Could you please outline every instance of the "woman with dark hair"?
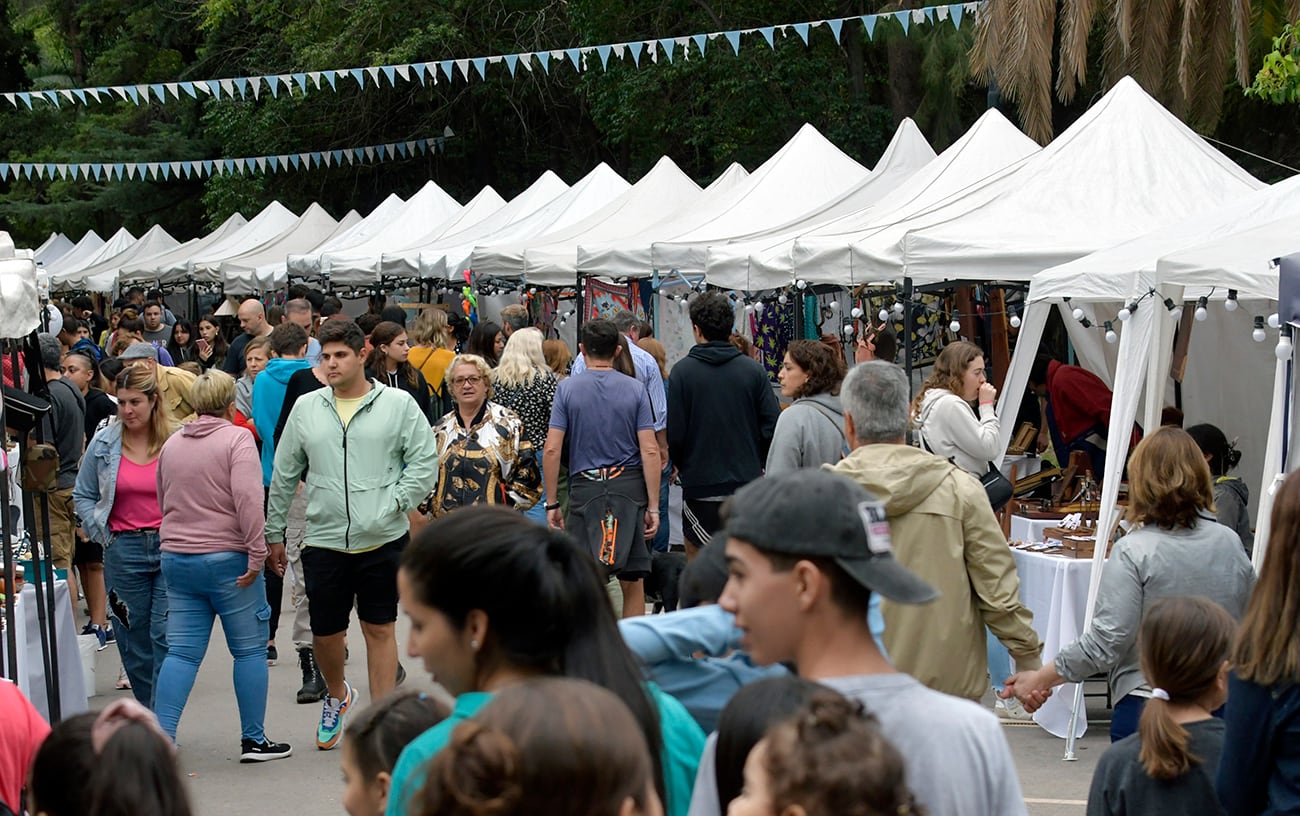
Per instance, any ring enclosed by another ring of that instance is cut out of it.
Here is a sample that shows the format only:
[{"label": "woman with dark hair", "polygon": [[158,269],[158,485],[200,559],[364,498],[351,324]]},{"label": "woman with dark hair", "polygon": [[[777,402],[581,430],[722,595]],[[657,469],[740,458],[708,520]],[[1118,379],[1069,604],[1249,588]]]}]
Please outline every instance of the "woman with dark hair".
[{"label": "woman with dark hair", "polygon": [[844,414],[839,395],[840,385],[846,373],[845,361],[826,344],[812,340],[795,340],[788,346],[779,375],[783,396],[795,401],[779,415],[767,457],[765,472],[769,475],[838,462],[848,451],[844,433]]},{"label": "woman with dark hair", "polygon": [[1232,529],[1237,533],[1248,556],[1253,554],[1253,533],[1249,511],[1249,488],[1243,480],[1236,476],[1227,475],[1240,463],[1241,453],[1219,428],[1210,424],[1200,424],[1187,429],[1188,434],[1192,437],[1204,455],[1209,466],[1214,485],[1213,491],[1215,512],[1218,522]]},{"label": "woman with dark hair", "polygon": [[[923,384],[912,405],[912,414],[923,448],[980,478],[988,471],[991,462],[1000,457],[999,425],[994,406],[998,390],[986,381],[984,352],[976,345],[965,340],[948,344],[940,353],[930,376]],[[977,417],[970,407],[977,399],[979,404]]]},{"label": "woman with dark hair", "polygon": [[1300,473],[1293,472],[1285,479],[1273,503],[1269,538],[1259,579],[1242,620],[1231,656],[1232,672],[1229,678],[1229,704],[1225,714],[1225,732],[1216,785],[1219,800],[1229,815],[1300,813],[1300,675]]},{"label": "woman with dark hair", "polygon": [[702,772],[696,785],[716,784],[718,803],[729,803],[739,795],[743,786],[743,769],[749,753],[759,743],[770,728],[791,716],[817,692],[827,687],[791,674],[758,680],[743,687],[733,696],[721,713],[716,733],[709,738],[717,741],[712,755],[715,763],[712,776],[707,780]]},{"label": "woman with dark hair", "polygon": [[198,339],[196,343],[196,354],[195,358],[205,370],[223,365],[228,352],[228,345],[220,330],[219,318],[212,314],[205,314],[200,320],[198,326]]},{"label": "woman with dark hair", "polygon": [[186,320],[179,320],[173,325],[171,338],[167,344],[167,349],[177,367],[184,362],[198,362],[201,367],[203,365],[198,356],[197,338],[191,323]]},{"label": "woman with dark hair", "polygon": [[498,364],[505,345],[505,340],[502,331],[498,325],[490,321],[482,321],[477,324],[470,333],[465,345],[465,353],[476,355],[483,358],[494,369]]},{"label": "woman with dark hair", "polygon": [[398,581],[401,606],[413,626],[407,650],[458,699],[450,717],[418,738],[403,753],[395,769],[387,813],[391,816],[420,812],[411,806],[424,781],[428,761],[448,744],[456,724],[475,716],[496,692],[534,677],[557,675],[588,680],[611,691],[629,707],[652,750],[656,786],[663,794],[669,816],[685,815],[705,736],[682,705],[643,680],[637,661],[624,644],[594,558],[565,534],[536,525],[518,513],[499,508],[471,507],[433,521],[404,551]]},{"label": "woman with dark hair", "polygon": [[474,719],[458,724],[447,747],[433,759],[422,798],[423,816],[593,816],[662,816],[663,808],[656,790],[650,750],[628,707],[612,692],[583,680],[567,678],[538,678],[502,690]]},{"label": "woman with dark hair", "polygon": [[1113,743],[1135,732],[1143,707],[1153,692],[1138,660],[1137,635],[1144,613],[1159,598],[1197,594],[1220,604],[1236,619],[1242,618],[1256,576],[1234,533],[1215,521],[1209,510],[1213,503],[1209,469],[1194,441],[1182,428],[1161,427],[1136,446],[1129,463],[1129,505],[1127,519],[1136,528],[1116,542],[1103,569],[1092,622],[1078,640],[1062,648],[1053,661],[1034,671],[1023,671],[1009,678],[1000,697],[1008,700],[1013,694],[1030,714],[1042,705],[1051,689],[1066,682],[1078,683],[1095,674],[1106,671],[1114,705],[1110,734]]},{"label": "woman with dark hair", "polygon": [[63,375],[77,386],[85,399],[86,410],[84,415],[86,439],[88,444],[102,420],[117,414],[117,404],[104,390],[105,384],[99,363],[90,353],[77,350],[69,352],[64,358],[62,369]]},{"label": "woman with dark hair", "polygon": [[389,387],[404,390],[414,398],[422,413],[432,423],[441,417],[432,416],[429,387],[424,375],[408,361],[410,351],[406,329],[396,322],[382,321],[369,333],[372,351],[367,362],[368,376]]}]

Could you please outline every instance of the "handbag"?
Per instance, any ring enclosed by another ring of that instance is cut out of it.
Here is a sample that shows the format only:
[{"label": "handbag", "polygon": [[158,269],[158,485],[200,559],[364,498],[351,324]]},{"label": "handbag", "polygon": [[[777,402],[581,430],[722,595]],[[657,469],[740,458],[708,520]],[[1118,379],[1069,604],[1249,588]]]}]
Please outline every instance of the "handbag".
[{"label": "handbag", "polygon": [[1013,486],[1011,481],[990,461],[988,471],[981,476],[980,480],[992,507],[995,512],[1001,510],[1011,499],[1013,495]]}]

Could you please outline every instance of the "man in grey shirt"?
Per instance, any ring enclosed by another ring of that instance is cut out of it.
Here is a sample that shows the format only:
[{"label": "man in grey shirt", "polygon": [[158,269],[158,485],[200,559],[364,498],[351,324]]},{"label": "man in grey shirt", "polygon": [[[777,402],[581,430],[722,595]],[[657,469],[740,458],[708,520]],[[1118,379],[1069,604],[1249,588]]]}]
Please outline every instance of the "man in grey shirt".
[{"label": "man in grey shirt", "polygon": [[142,316],[144,327],[143,336],[146,342],[165,345],[171,340],[172,328],[164,323],[162,306],[156,303],[146,303]]},{"label": "man in grey shirt", "polygon": [[[936,599],[936,591],[893,558],[884,505],[850,479],[825,471],[803,470],[757,480],[735,492],[725,528],[729,580],[719,601],[744,634],[741,643],[755,663],[792,662],[800,676],[820,683],[858,701],[878,719],[883,735],[899,750],[905,762],[907,784],[928,813],[950,816],[1021,816],[1027,813],[1010,752],[997,718],[977,704],[928,689],[909,676],[896,671],[877,647],[866,618],[873,591],[898,604],[922,604]],[[689,816],[719,816],[725,804],[717,800],[714,764],[715,734],[710,740],[699,766]]]}]

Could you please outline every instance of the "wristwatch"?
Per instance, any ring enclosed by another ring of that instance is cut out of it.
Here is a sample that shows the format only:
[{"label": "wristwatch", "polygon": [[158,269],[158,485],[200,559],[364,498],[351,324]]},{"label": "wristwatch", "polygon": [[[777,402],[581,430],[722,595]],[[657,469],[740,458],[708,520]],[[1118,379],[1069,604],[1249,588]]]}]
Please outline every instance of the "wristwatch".
[{"label": "wristwatch", "polygon": [[552,504],[546,504],[543,508],[547,511],[557,510],[561,508],[561,503],[557,502]]}]

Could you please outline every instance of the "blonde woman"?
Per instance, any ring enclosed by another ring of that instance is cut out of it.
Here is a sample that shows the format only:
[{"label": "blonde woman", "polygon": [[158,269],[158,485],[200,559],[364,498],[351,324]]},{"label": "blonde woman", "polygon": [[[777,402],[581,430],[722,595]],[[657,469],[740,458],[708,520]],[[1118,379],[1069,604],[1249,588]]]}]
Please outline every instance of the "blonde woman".
[{"label": "blonde woman", "polygon": [[541,493],[540,469],[534,457],[519,455],[524,442],[523,423],[515,412],[490,400],[493,394],[492,368],[479,355],[461,354],[454,359],[448,369],[448,381],[457,406],[433,428],[438,455],[438,482],[423,508],[436,517],[462,507],[478,504],[498,504],[525,510],[537,503]]},{"label": "blonde woman", "polygon": [[168,608],[166,585],[161,569],[160,529],[163,519],[158,497],[157,467],[162,446],[178,427],[169,414],[152,366],[128,366],[115,378],[119,421],[111,423],[96,434],[87,447],[73,492],[74,505],[90,540],[107,542],[104,547],[105,578],[119,651],[136,700],[153,710],[158,673],[167,654],[166,625]]},{"label": "blonde woman", "polygon": [[[493,372],[494,402],[511,410],[519,417],[523,425],[523,437],[529,444],[531,450],[522,455],[537,457],[543,449],[558,381],[546,363],[542,348],[543,336],[539,329],[528,327],[515,330],[507,342],[499,365]],[[526,514],[539,524],[545,525],[545,492]]]},{"label": "blonde woman", "polygon": [[456,355],[452,349],[454,341],[446,312],[442,309],[430,307],[422,310],[412,323],[409,332],[410,348],[407,362],[422,374],[427,384],[431,397],[429,413],[432,422],[436,422],[453,409],[454,403],[445,384],[445,375],[448,367]]}]

